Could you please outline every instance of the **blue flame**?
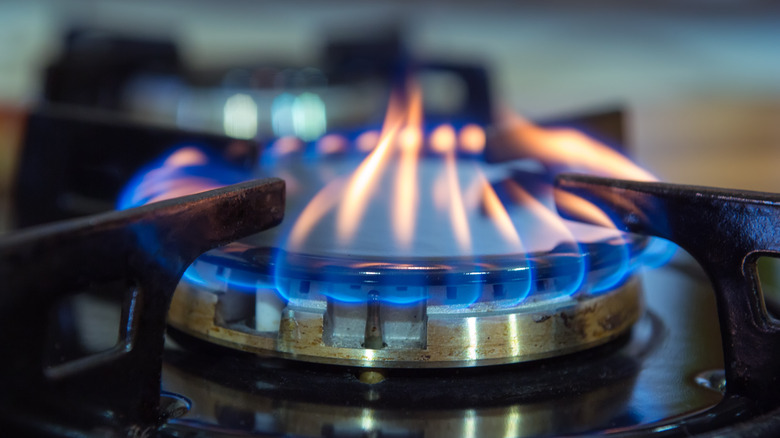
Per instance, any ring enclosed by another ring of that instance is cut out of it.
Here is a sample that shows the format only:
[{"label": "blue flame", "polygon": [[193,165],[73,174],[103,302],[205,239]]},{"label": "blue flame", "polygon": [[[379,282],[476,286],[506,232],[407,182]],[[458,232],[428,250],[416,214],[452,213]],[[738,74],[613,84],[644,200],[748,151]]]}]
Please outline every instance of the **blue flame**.
[{"label": "blue flame", "polygon": [[[589,271],[594,272],[598,267],[599,275],[597,278],[591,278],[589,282],[589,291],[593,294],[598,294],[612,289],[620,285],[630,273],[630,245],[619,238],[613,241],[609,241],[600,246],[597,254],[589,253],[587,257],[589,267]],[[597,262],[599,266],[595,266]]]},{"label": "blue flame", "polygon": [[[125,186],[119,196],[117,203],[117,209],[125,209],[142,205],[152,202],[157,198],[167,194],[172,189],[172,184],[192,182],[199,183],[194,187],[216,188],[249,180],[252,176],[250,171],[231,164],[209,149],[195,146],[186,145],[173,148],[151,163],[140,170]],[[179,166],[165,165],[173,156],[185,150],[193,150],[202,155],[204,161],[196,164]],[[190,190],[190,194],[199,190]]]},{"label": "blue flame", "polygon": [[[200,258],[184,272],[183,281],[213,290],[229,289],[253,294],[259,289],[274,289],[287,302],[317,298],[352,303],[367,302],[370,294],[378,293],[380,301],[397,305],[407,305],[422,301],[436,304],[467,308],[479,302],[490,302],[501,308],[514,308],[535,297],[549,299],[570,296],[577,293],[600,294],[619,286],[637,270],[643,267],[658,267],[669,261],[677,247],[660,239],[634,239],[624,234],[608,240],[587,243],[564,240],[542,255],[524,254],[504,256],[512,262],[495,268],[488,256],[475,255],[471,260],[471,271],[444,271],[439,282],[430,282],[424,274],[414,281],[385,284],[387,273],[382,266],[357,269],[358,278],[344,278],[343,272],[327,264],[311,269],[312,279],[291,271],[292,267],[282,251],[271,259],[271,272],[260,272],[257,267],[247,265],[239,269],[226,260],[219,251]],[[181,181],[195,182],[197,187],[213,188],[248,180],[254,176],[253,171],[235,166],[208,149],[196,148],[206,159],[176,167],[166,164],[182,147],[173,149],[146,167],[127,184],[118,201],[118,208],[134,207],[157,199]],[[275,154],[271,145],[261,156],[260,168],[271,173],[276,169],[284,169],[285,160],[298,162],[303,168],[303,173],[325,178],[329,176],[321,168],[323,159],[314,142],[305,143],[296,140],[285,153]],[[295,217],[287,218],[267,245],[283,248]],[[350,149],[338,153],[356,163],[354,157],[365,153],[355,150],[355,140],[360,133],[344,134]],[[538,231],[516,223],[522,239]],[[146,233],[139,237],[143,245],[153,247],[155,237]],[[497,188],[498,197],[508,208],[513,207],[508,197]],[[403,275],[404,264],[399,260],[397,279],[412,277]],[[549,181],[542,181],[539,190],[549,190]],[[410,261],[409,272],[420,267]],[[353,254],[350,258],[360,260],[362,256]]]},{"label": "blue flame", "polygon": [[[531,295],[534,288],[535,278],[535,270],[532,262],[523,257],[524,262],[519,263],[516,267],[507,269],[507,275],[518,274],[515,278],[489,283],[489,294],[492,294],[492,299],[500,308],[512,308],[521,305]],[[477,296],[475,300],[467,304],[470,305],[477,301],[481,297]],[[479,292],[484,292],[484,289]]]},{"label": "blue flame", "polygon": [[641,267],[653,269],[658,268],[668,263],[675,254],[678,248],[675,244],[667,240],[660,238],[654,237],[649,239],[649,243],[647,247],[636,260],[636,266],[633,268],[637,269]]}]

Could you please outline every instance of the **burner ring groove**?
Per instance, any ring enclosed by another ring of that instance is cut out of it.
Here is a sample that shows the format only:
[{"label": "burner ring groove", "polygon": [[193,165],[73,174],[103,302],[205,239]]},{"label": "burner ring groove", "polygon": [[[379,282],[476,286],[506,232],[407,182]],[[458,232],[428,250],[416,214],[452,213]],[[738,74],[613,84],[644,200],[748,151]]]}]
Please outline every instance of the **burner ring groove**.
[{"label": "burner ring groove", "polygon": [[[579,351],[603,344],[625,332],[638,320],[643,310],[639,280],[632,278],[622,285],[600,295],[581,294],[544,300],[532,300],[510,309],[482,308],[465,308],[458,312],[437,312],[435,306],[427,307],[425,301],[408,306],[397,306],[381,303],[381,310],[385,323],[385,347],[376,349],[366,348],[361,344],[365,332],[366,316],[372,303],[351,304],[328,301],[326,305],[305,307],[292,303],[282,304],[277,330],[260,331],[250,326],[251,316],[227,321],[221,314],[221,308],[229,308],[229,302],[220,300],[230,294],[210,291],[182,282],[174,297],[169,314],[169,324],[181,331],[216,344],[261,355],[287,358],[311,362],[379,368],[414,367],[422,368],[465,367],[523,362],[552,357]],[[395,330],[387,330],[388,321],[404,320]],[[416,324],[409,323],[410,315],[416,319]]]}]

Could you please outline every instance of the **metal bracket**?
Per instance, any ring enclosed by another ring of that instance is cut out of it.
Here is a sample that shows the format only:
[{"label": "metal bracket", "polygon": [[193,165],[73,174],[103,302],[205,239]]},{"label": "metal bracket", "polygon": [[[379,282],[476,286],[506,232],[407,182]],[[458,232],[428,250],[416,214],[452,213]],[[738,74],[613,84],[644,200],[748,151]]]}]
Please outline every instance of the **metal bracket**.
[{"label": "metal bracket", "polygon": [[[701,264],[714,286],[722,337],[727,385],[726,396],[742,396],[754,401],[761,411],[780,405],[780,329],[767,314],[756,270],[756,261],[762,255],[780,255],[780,195],[650,182],[635,182],[579,175],[560,175],[556,182],[556,191],[575,195],[596,205],[612,217],[618,227],[629,232],[656,236],[673,242],[688,252]],[[589,221],[580,210],[568,208],[562,197],[555,195],[560,214],[569,219]]]},{"label": "metal bracket", "polygon": [[[0,240],[0,348],[4,354],[0,366],[0,403],[3,421],[24,422],[25,413],[35,413],[34,424],[49,422],[53,424],[65,423],[73,427],[105,428],[137,435],[159,423],[160,382],[166,315],[176,286],[185,269],[203,252],[281,223],[284,211],[285,187],[283,180],[266,178],[123,211],[116,211],[23,230]],[[124,281],[133,290],[130,302],[123,311],[127,316],[128,325],[120,351],[74,364],[66,372],[55,375],[45,373],[43,367],[48,317],[55,303],[79,290]]]}]

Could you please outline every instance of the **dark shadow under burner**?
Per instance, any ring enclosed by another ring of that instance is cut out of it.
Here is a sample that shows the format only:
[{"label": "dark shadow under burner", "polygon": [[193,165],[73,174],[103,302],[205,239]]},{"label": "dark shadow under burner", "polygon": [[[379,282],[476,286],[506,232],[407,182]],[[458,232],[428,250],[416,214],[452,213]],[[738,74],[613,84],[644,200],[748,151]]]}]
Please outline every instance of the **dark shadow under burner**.
[{"label": "dark shadow under burner", "polygon": [[365,369],[259,357],[216,346],[170,328],[169,335],[188,350],[166,350],[164,373],[164,389],[185,395],[193,401],[193,412],[185,418],[168,423],[166,430],[213,427],[223,432],[249,431],[283,435],[346,436],[353,432],[378,433],[382,436],[492,436],[557,435],[609,428],[635,426],[642,420],[626,410],[645,358],[654,353],[666,336],[666,330],[660,318],[649,312],[640,321],[634,331],[600,347],[560,357],[520,364],[470,368],[440,369],[383,369],[385,380],[376,384],[363,384],[358,377]]}]

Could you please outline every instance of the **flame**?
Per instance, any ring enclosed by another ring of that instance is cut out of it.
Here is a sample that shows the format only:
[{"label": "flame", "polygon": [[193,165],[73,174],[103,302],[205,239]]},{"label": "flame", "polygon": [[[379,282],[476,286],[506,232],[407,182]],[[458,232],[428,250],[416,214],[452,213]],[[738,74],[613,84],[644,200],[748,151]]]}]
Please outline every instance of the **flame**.
[{"label": "flame", "polygon": [[455,150],[451,148],[445,152],[443,166],[430,188],[433,207],[438,211],[446,211],[446,219],[450,222],[458,249],[464,253],[469,253],[472,247],[471,233],[468,213],[478,207],[483,188],[478,173],[476,178],[466,191],[462,191],[459,178]]},{"label": "flame", "polygon": [[449,190],[449,208],[450,218],[455,233],[455,237],[459,247],[463,251],[467,251],[471,249],[471,234],[461,189],[457,174],[455,151],[450,149],[445,156],[445,164],[447,180],[447,187]]},{"label": "flame", "polygon": [[475,154],[481,154],[485,148],[486,142],[486,136],[484,131],[480,126],[473,124],[469,124],[460,129],[459,140],[461,149],[465,152]]},{"label": "flame", "polygon": [[300,140],[295,137],[289,136],[284,137],[280,137],[273,143],[269,149],[270,154],[275,157],[280,157],[293,154],[301,150],[302,148],[302,144]]},{"label": "flame", "polygon": [[367,153],[371,151],[376,147],[379,142],[380,136],[380,132],[373,130],[368,131],[364,132],[357,137],[355,141],[356,146],[359,151]]},{"label": "flame", "polygon": [[317,152],[322,155],[326,155],[342,153],[347,150],[348,142],[346,138],[337,134],[329,134],[320,138],[316,145]]},{"label": "flame", "polygon": [[615,224],[603,210],[591,202],[583,198],[573,194],[557,189],[555,191],[555,200],[561,209],[576,212],[581,220],[585,222],[598,225],[607,228],[616,228]]},{"label": "flame", "polygon": [[535,125],[513,112],[504,111],[499,129],[498,141],[505,144],[504,148],[491,151],[494,158],[503,161],[520,158],[534,158],[555,169],[565,169],[569,171],[577,171],[616,178],[646,181],[656,181],[656,177],[618,152],[578,131],[570,128],[559,128],[545,129]]},{"label": "flame", "polygon": [[483,206],[488,216],[491,217],[504,239],[519,250],[522,248],[521,239],[506,209],[491,185],[481,174],[480,178],[483,191]]},{"label": "flame", "polygon": [[[349,154],[350,144],[346,136],[330,134],[308,144],[295,137],[279,137],[260,158],[265,170],[288,181],[290,220],[283,224],[273,245],[297,253],[405,256],[473,256],[477,265],[483,255],[512,255],[529,277],[522,281],[514,277],[513,298],[504,297],[501,305],[513,305],[526,299],[532,289],[545,293],[571,294],[581,290],[593,293],[615,286],[634,268],[627,241],[604,211],[584,199],[554,190],[547,177],[536,173],[540,162],[550,170],[584,171],[589,173],[638,180],[651,180],[655,177],[617,152],[573,129],[543,129],[516,115],[505,114],[487,142],[485,129],[473,123],[457,128],[449,124],[440,124],[427,135],[424,129],[422,94],[416,83],[409,83],[407,87],[392,94],[381,131],[365,131],[353,141],[359,154]],[[239,172],[216,154],[187,146],[165,157],[140,176],[127,191],[129,200],[120,206],[127,207],[206,190],[258,176],[248,171]],[[546,272],[560,270],[553,286],[545,286],[547,278],[536,278],[535,263],[525,253],[558,253],[565,262],[545,266]],[[590,253],[582,250],[592,243],[600,245],[600,251],[610,251],[598,272],[588,269]],[[392,292],[382,300],[399,303],[426,298],[426,293]],[[457,292],[458,303],[470,305],[483,293],[480,285]],[[554,209],[553,194],[560,210],[574,213],[596,227],[563,220]],[[311,152],[333,158],[317,162],[289,158],[306,157]],[[349,291],[332,295],[348,301],[357,299]],[[537,160],[533,172],[523,166],[528,158]],[[481,160],[482,154],[489,156],[494,164]],[[364,269],[372,269],[378,262],[371,262]],[[415,269],[413,263],[403,269]]]},{"label": "flame", "polygon": [[332,210],[340,199],[340,195],[344,190],[346,180],[337,180],[330,183],[313,198],[306,206],[295,223],[288,238],[288,244],[291,249],[299,249],[302,245],[314,226],[321,221],[330,210]]},{"label": "flame", "polygon": [[528,228],[533,230],[525,236],[527,243],[532,247],[541,247],[547,241],[577,242],[572,232],[554,210],[550,209],[516,182],[510,180],[503,183],[506,188],[514,203],[527,209],[536,223],[528,223]]},{"label": "flame", "polygon": [[[500,247],[503,253],[541,250],[561,244],[576,248],[578,239],[552,207],[538,200],[510,178],[502,183],[513,204],[519,207],[524,234],[518,231],[518,225],[480,167],[472,162],[458,162],[458,152],[477,154],[485,148],[485,131],[477,125],[466,125],[457,132],[450,124],[440,124],[429,134],[428,143],[424,145],[422,100],[420,88],[412,83],[408,88],[392,95],[379,137],[374,139],[369,131],[355,141],[359,149],[367,149],[376,142],[370,153],[344,181],[330,184],[312,199],[292,228],[288,243],[291,249],[300,249],[319,224],[327,221],[330,212],[334,211],[336,243],[351,253],[363,246],[365,239],[384,240],[390,234],[388,250],[399,250],[405,254],[417,254],[416,233],[423,232],[423,239],[440,232],[443,224],[449,223],[452,236],[441,235],[442,242],[451,241],[458,253],[474,254]],[[531,157],[566,168],[585,168],[595,171],[631,174],[638,178],[653,178],[650,174],[607,147],[575,131],[541,129],[517,116],[511,116],[503,126],[513,140],[507,143],[510,157]],[[594,206],[571,200],[571,208],[584,208],[590,218],[598,215],[598,223],[615,229],[608,217]],[[425,159],[426,170],[420,167],[425,146],[434,157]],[[438,169],[433,180],[420,179],[430,169]],[[384,216],[374,211],[387,201],[388,214]],[[358,234],[361,226],[370,229],[372,235]],[[424,199],[425,213],[421,218],[420,208]],[[494,229],[493,234],[483,231],[484,226]],[[370,225],[365,225],[368,213]],[[384,225],[389,233],[381,232]],[[387,220],[387,224],[376,223]]]},{"label": "flame", "polygon": [[434,129],[430,136],[430,147],[433,152],[443,154],[453,149],[454,149],[456,143],[455,130],[450,124],[443,124]]},{"label": "flame", "polygon": [[406,125],[401,132],[400,141],[400,155],[395,182],[395,199],[393,211],[393,227],[397,242],[403,249],[408,249],[412,243],[416,221],[417,206],[419,202],[417,176],[418,159],[422,144],[422,91],[413,83],[407,110]]},{"label": "flame", "polygon": [[205,165],[208,161],[208,157],[203,152],[196,148],[192,147],[184,147],[179,149],[169,156],[163,163],[163,167],[182,167],[198,165]]},{"label": "flame", "polygon": [[[396,246],[409,251],[414,240],[421,189],[418,174],[419,162],[423,146],[422,93],[418,86],[412,82],[403,95],[396,94],[392,96],[378,144],[352,175],[338,207],[336,233],[340,244],[346,244],[352,241],[381,178],[389,166],[395,166],[391,223]],[[438,206],[446,206],[459,248],[466,252],[472,247],[467,210],[464,204],[457,172],[454,129],[448,125],[442,125],[433,134],[431,142],[433,149],[444,154],[446,196],[434,194]]]},{"label": "flame", "polygon": [[447,184],[447,179],[445,174],[441,173],[434,181],[431,189],[433,205],[436,210],[443,210],[447,208],[447,205],[449,196]]},{"label": "flame", "polygon": [[178,149],[164,158],[145,173],[134,179],[125,189],[118,202],[118,208],[126,208],[206,191],[243,180],[243,178],[235,179],[233,174],[225,175],[224,181],[221,175],[205,175],[194,170],[207,168],[211,163],[211,159],[200,149],[190,146],[186,146]]},{"label": "flame", "polygon": [[393,151],[397,134],[403,121],[403,114],[396,94],[391,99],[379,142],[375,148],[361,164],[354,173],[346,188],[344,195],[345,202],[341,203],[337,216],[337,237],[341,243],[348,243],[356,231],[366,209],[368,200],[375,189],[381,175],[387,163],[387,159]]},{"label": "flame", "polygon": [[221,187],[221,185],[208,180],[197,178],[190,178],[186,179],[176,179],[164,185],[156,185],[157,189],[161,189],[163,192],[158,195],[150,197],[147,203],[157,202],[182,196],[185,196],[210,190]]},{"label": "flame", "polygon": [[[422,93],[416,83],[409,83],[407,88],[391,96],[381,133],[376,140],[368,133],[362,135],[355,141],[359,150],[367,150],[376,145],[350,176],[340,191],[331,185],[315,197],[301,215],[290,233],[289,244],[298,249],[321,221],[326,221],[330,210],[335,210],[335,233],[337,244],[347,248],[354,240],[370,209],[369,205],[381,201],[384,196],[389,195],[389,228],[392,233],[393,247],[407,254],[415,253],[414,248],[416,233],[421,227],[429,232],[440,229],[439,221],[443,219],[451,224],[455,244],[461,253],[469,253],[472,249],[472,233],[469,216],[476,203],[464,201],[459,172],[456,147],[459,143],[474,152],[484,145],[484,132],[474,124],[462,129],[460,141],[453,127],[447,124],[440,125],[430,135],[428,144],[431,152],[438,154],[434,164],[439,168],[438,178],[424,185],[420,178],[420,164],[424,146]],[[486,214],[509,246],[520,248],[520,239],[507,212],[485,178],[481,177],[477,188],[485,195]],[[423,196],[432,206],[434,211],[444,214],[441,218],[436,213],[419,220],[420,203]],[[387,174],[392,176],[391,190],[379,190]],[[371,224],[372,230],[382,225]]]}]

